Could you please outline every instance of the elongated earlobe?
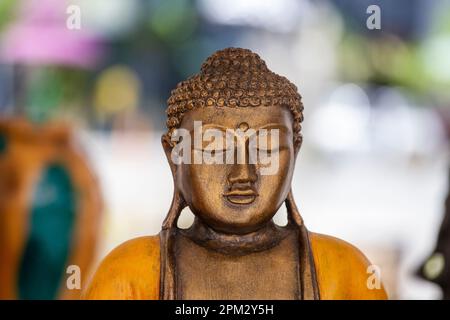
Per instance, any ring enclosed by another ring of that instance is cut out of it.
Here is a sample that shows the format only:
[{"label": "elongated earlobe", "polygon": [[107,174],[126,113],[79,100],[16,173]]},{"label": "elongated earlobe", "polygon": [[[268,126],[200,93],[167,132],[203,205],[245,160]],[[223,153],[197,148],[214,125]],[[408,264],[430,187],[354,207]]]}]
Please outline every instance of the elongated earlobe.
[{"label": "elongated earlobe", "polygon": [[177,222],[180,215],[182,211],[186,206],[186,204],[181,194],[175,189],[171,205],[167,215],[163,223],[162,228],[163,230],[166,229],[172,228],[177,226]]},{"label": "elongated earlobe", "polygon": [[293,224],[298,226],[302,226],[303,224],[303,220],[296,205],[295,201],[292,194],[292,190],[290,190],[287,197],[285,201],[286,207],[287,208],[288,222],[289,224]]}]

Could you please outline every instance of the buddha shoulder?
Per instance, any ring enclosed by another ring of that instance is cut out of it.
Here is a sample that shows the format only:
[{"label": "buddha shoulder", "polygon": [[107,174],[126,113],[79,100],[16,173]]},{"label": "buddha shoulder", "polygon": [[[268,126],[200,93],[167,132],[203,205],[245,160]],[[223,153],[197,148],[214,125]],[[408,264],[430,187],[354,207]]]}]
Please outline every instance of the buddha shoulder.
[{"label": "buddha shoulder", "polygon": [[[116,248],[104,258],[93,277],[91,282],[84,294],[84,299],[158,299],[160,282],[160,241],[158,235],[137,238],[127,241]],[[373,276],[367,269],[370,265],[369,260],[354,246],[342,240],[329,236],[310,232],[310,238],[320,292],[322,299],[388,299],[384,287],[370,289],[368,285],[369,277]]]},{"label": "buddha shoulder", "polygon": [[317,278],[318,280],[321,298],[326,300],[333,299],[387,299],[387,295],[381,282],[379,286],[367,285],[373,284],[372,280],[375,275],[367,269],[371,264],[361,251],[352,245],[344,241],[334,237],[315,233],[310,233],[310,240],[314,258]]},{"label": "buddha shoulder", "polygon": [[159,295],[160,275],[160,244],[159,235],[136,238],[125,242],[114,249],[101,262],[84,294],[84,299],[91,299],[98,300],[107,299],[158,299]]}]

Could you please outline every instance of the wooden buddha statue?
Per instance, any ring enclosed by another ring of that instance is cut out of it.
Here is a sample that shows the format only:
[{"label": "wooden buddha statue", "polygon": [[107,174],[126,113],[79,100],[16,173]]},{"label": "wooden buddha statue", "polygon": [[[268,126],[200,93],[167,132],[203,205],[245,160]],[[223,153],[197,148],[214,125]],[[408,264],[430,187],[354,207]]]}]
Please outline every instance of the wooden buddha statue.
[{"label": "wooden buddha statue", "polygon": [[[370,263],[358,249],[343,241],[329,236],[308,232],[295,204],[291,190],[291,184],[296,158],[302,142],[301,127],[303,106],[296,87],[285,78],[270,71],[258,55],[246,49],[228,48],[215,53],[206,60],[199,73],[178,84],[168,100],[168,131],[162,138],[162,144],[167,156],[174,180],[174,194],[172,204],[159,235],[139,238],[128,241],[111,252],[100,265],[85,293],[85,298],[92,299],[387,299],[382,285],[375,288],[369,287],[367,269]],[[187,205],[195,215],[194,223],[187,229],[177,228],[177,221],[181,212]],[[284,202],[287,208],[288,224],[282,227],[273,223],[273,217]],[[180,153],[180,144],[190,148]],[[270,167],[275,158],[277,166]]]}]

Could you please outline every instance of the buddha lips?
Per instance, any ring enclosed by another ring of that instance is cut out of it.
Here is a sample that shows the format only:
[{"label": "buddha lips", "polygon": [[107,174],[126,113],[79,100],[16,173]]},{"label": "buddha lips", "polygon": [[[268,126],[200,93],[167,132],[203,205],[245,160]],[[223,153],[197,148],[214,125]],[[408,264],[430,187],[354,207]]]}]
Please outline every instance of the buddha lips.
[{"label": "buddha lips", "polygon": [[176,143],[171,152],[171,159],[174,164],[205,164],[209,165],[216,164],[236,164],[259,165],[261,175],[273,175],[277,173],[279,166],[280,136],[278,128],[267,128],[263,127],[256,129],[250,128],[241,124],[237,129],[226,128],[220,125],[208,124],[204,126],[201,121],[194,121],[194,129],[190,131],[183,128],[177,128],[171,136],[171,141]]}]

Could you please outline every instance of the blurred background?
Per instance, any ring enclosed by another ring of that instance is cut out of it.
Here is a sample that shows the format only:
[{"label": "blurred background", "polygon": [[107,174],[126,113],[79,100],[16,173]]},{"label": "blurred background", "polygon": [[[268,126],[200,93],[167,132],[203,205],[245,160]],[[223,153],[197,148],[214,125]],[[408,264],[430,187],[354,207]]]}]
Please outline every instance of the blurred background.
[{"label": "blurred background", "polygon": [[[294,194],[309,230],[334,235],[350,242],[362,249],[373,263],[379,265],[390,296],[397,299],[437,299],[443,296],[438,286],[415,275],[420,266],[433,252],[444,213],[444,203],[448,189],[448,143],[450,131],[450,1],[446,0],[332,0],[328,1],[288,0],[30,0],[0,0],[0,118],[5,119],[24,117],[39,125],[59,121],[69,124],[85,152],[83,157],[97,177],[104,202],[103,214],[93,266],[115,246],[133,237],[158,233],[172,197],[172,179],[160,143],[160,137],[165,129],[165,101],[177,83],[198,71],[204,59],[217,50],[230,46],[249,48],[261,56],[271,70],[285,76],[298,86],[305,106],[304,139],[293,181]],[[365,23],[371,14],[365,11],[373,3],[381,8],[381,29],[369,30]],[[179,222],[187,227],[194,217],[187,211]],[[287,219],[282,208],[276,219],[281,223]],[[71,19],[79,13],[79,22]]]}]

